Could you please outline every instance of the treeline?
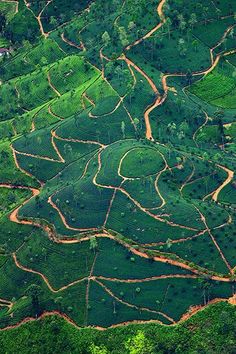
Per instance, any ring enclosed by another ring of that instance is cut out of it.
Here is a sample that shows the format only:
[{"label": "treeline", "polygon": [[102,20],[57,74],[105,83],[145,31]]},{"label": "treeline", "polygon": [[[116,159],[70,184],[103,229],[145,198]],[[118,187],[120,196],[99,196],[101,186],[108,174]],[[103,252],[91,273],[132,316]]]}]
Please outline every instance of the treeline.
[{"label": "treeline", "polygon": [[54,316],[44,318],[37,321],[27,323],[14,329],[0,332],[0,353],[21,353],[28,354],[39,353],[49,354],[53,353],[104,354],[168,354],[175,353],[179,354],[190,353],[215,354],[219,353],[224,354],[231,354],[235,353],[236,343],[236,308],[228,303],[221,302],[210,306],[196,314],[186,321],[174,326],[163,326],[156,324],[134,325],[119,327],[102,331],[89,328],[79,330],[61,318]]}]

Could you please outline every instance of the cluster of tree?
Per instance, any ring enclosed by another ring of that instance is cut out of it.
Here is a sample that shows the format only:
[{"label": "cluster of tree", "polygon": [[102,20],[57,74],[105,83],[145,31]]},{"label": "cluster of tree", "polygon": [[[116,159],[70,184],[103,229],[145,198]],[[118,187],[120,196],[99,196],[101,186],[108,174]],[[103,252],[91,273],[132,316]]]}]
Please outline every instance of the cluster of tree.
[{"label": "cluster of tree", "polygon": [[[231,354],[235,353],[236,341],[236,308],[226,303],[221,303],[211,305],[188,320],[177,325],[169,327],[156,324],[136,325],[115,328],[104,331],[100,331],[92,328],[79,330],[64,320],[54,316],[45,318],[35,322],[30,322],[13,330],[0,332],[0,343],[2,352],[33,354],[50,353],[101,354],[171,354],[194,353],[214,353]],[[205,284],[201,285],[204,289]]]}]

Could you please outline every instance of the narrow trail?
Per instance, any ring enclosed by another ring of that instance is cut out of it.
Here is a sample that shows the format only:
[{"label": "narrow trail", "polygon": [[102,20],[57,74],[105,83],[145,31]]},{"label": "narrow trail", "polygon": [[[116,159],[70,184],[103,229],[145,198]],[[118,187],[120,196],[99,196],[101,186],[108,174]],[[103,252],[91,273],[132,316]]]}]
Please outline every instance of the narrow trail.
[{"label": "narrow trail", "polygon": [[202,125],[198,127],[196,131],[194,132],[193,139],[195,143],[195,144],[198,148],[198,142],[197,144],[196,138],[197,134],[206,126],[210,118],[207,113],[207,112],[204,111],[205,116],[205,120]]},{"label": "narrow trail", "polygon": [[15,153],[19,155],[35,158],[40,160],[44,160],[52,162],[62,163],[64,161],[54,159],[46,156],[36,155],[29,153],[22,152],[17,150],[14,148]]},{"label": "narrow trail", "polygon": [[161,28],[166,21],[163,11],[163,7],[166,2],[166,0],[161,0],[159,4],[158,5],[157,9],[157,13],[161,21],[158,25],[157,25],[151,30],[146,34],[144,36],[137,40],[133,43],[129,45],[124,49],[127,51],[131,49],[131,48],[137,45],[146,39],[152,36],[157,30]]},{"label": "narrow trail", "polygon": [[[176,239],[171,241],[172,245],[173,244],[177,243],[175,244],[181,243],[192,240],[199,237],[203,235],[208,231],[205,229],[198,233],[192,236],[191,236],[184,238]],[[166,242],[155,242],[151,243],[142,243],[141,246],[145,248],[148,247],[157,247],[166,245]]]},{"label": "narrow trail", "polygon": [[137,284],[135,283],[149,282],[164,279],[178,278],[183,279],[197,279],[198,277],[197,275],[185,274],[172,274],[168,275],[164,275],[156,276],[145,278],[128,279],[112,278],[107,277],[103,276],[96,276],[93,278],[99,280],[112,281],[110,282],[124,283]]},{"label": "narrow trail", "polygon": [[191,306],[186,314],[182,315],[182,316],[178,323],[181,323],[186,321],[192,317],[197,313],[204,310],[207,307],[212,304],[215,304],[221,302],[227,302],[227,303],[235,305],[236,303],[236,297],[234,294],[233,296],[227,299],[225,298],[216,298],[212,300],[211,300],[205,305],[203,305]]},{"label": "narrow trail", "polygon": [[19,11],[19,2],[16,0],[1,0],[1,2],[5,3],[9,3],[17,5],[16,6],[14,15],[16,15]]},{"label": "narrow trail", "polygon": [[175,323],[175,321],[170,317],[166,315],[166,314],[159,311],[152,310],[148,308],[144,307],[140,307],[123,300],[118,297],[106,286],[103,283],[96,279],[95,282],[99,285],[113,298],[118,302],[122,303],[124,305],[129,307],[134,308],[139,311],[143,311],[160,315],[172,323]]},{"label": "narrow trail", "polygon": [[48,71],[47,76],[48,81],[49,85],[54,92],[55,92],[58,97],[59,97],[63,96],[61,94],[56,88],[53,84],[51,80],[50,73],[50,71]]},{"label": "narrow trail", "polygon": [[[151,208],[144,208],[149,211],[161,209],[166,203],[166,202],[159,189],[158,185],[158,181],[161,176],[169,167],[165,158],[163,154],[159,151],[157,151],[160,155],[162,158],[165,165],[163,169],[159,171],[156,175],[156,178],[154,183],[155,189],[161,201],[161,202],[160,206]],[[134,178],[132,178],[126,177],[121,174],[121,170],[124,159],[126,158],[129,153],[138,148],[136,147],[134,147],[126,152],[122,157],[120,160],[118,168],[118,175],[123,179],[122,184],[126,181],[129,180],[134,180],[141,179],[140,177]],[[121,185],[118,187],[121,188]]]},{"label": "narrow trail", "polygon": [[71,227],[67,222],[65,217],[59,208],[52,200],[52,199],[58,191],[56,193],[49,197],[47,202],[52,206],[52,208],[56,210],[59,215],[61,220],[63,224],[66,228],[67,229],[73,231],[79,232],[92,231],[96,231],[99,229],[95,228],[83,228]]},{"label": "narrow trail", "polygon": [[[93,281],[100,285],[106,292],[116,300],[126,305],[142,311],[146,311],[162,315],[175,325],[175,321],[164,313],[130,304],[115,296],[110,289],[105,286],[100,280],[106,280],[127,283],[137,283],[169,278],[198,278],[202,275],[207,274],[207,270],[196,269],[180,259],[171,259],[164,255],[157,255],[151,258],[156,262],[160,262],[173,265],[186,270],[191,271],[191,275],[165,275],[141,279],[128,279],[108,278],[101,276],[93,276],[93,271],[97,256],[96,254],[89,276],[75,281],[58,289],[54,289],[50,284],[46,276],[41,273],[21,265],[15,252],[12,256],[16,266],[25,271],[36,274],[41,277],[51,291],[55,293],[62,291],[80,282],[88,281],[86,296],[86,303],[88,306],[89,296],[89,290],[90,282]],[[18,152],[12,147],[13,154],[16,165],[21,171],[28,175],[32,176],[20,167],[17,161],[16,154],[20,154],[46,160],[63,163],[66,163],[56,144],[55,139],[65,141],[95,144],[100,146],[98,153],[98,160],[99,166],[93,180],[94,184],[99,187],[113,189],[113,193],[109,207],[105,219],[104,228],[108,219],[112,205],[118,190],[124,194],[141,210],[152,217],[171,226],[199,232],[195,235],[186,239],[174,240],[173,243],[181,242],[198,237],[208,232],[221,257],[232,275],[234,271],[230,266],[210,230],[206,222],[204,215],[197,209],[206,228],[205,230],[201,231],[171,222],[162,218],[158,215],[152,214],[148,209],[144,208],[122,188],[122,184],[118,187],[99,185],[96,180],[101,168],[101,153],[107,146],[93,141],[84,141],[76,139],[62,138],[56,134],[56,130],[51,130],[51,143],[59,159],[57,160],[41,156]],[[149,117],[152,111],[164,102],[167,97],[169,88],[167,84],[167,78],[178,76],[183,77],[187,74],[167,74],[162,76],[162,82],[164,93],[162,97],[152,79],[140,68],[123,54],[117,59],[125,61],[133,77],[134,85],[136,84],[136,78],[132,69],[133,68],[143,76],[150,86],[156,97],[154,103],[147,107],[144,116],[146,127],[146,138],[153,141],[152,131]],[[39,195],[40,189],[28,187],[5,184],[0,184],[0,187],[24,189],[31,191],[32,196],[10,214],[10,220],[16,223],[34,226],[41,228],[48,234],[49,238],[55,242],[63,244],[71,244],[90,240],[93,236],[89,235],[78,239],[74,238],[62,239],[57,238],[52,227],[40,224],[36,221],[19,219],[18,214],[21,207],[27,203],[33,198]],[[68,229],[76,231],[91,231],[95,233],[94,237],[105,237],[113,240],[119,243],[132,253],[138,256],[146,259],[150,259],[146,249],[142,247],[151,245],[145,244],[138,249],[133,245],[110,234],[106,231],[96,234],[98,228],[85,229],[71,228],[67,223],[65,218],[60,210],[52,200],[53,195],[48,198],[48,202],[58,213],[65,227]],[[235,52],[234,50],[226,53],[219,53],[214,60],[214,50],[222,43],[233,26],[231,26],[225,32],[219,43],[214,47],[210,49],[211,61],[211,67],[203,71],[193,73],[193,76],[209,74],[216,66],[222,56],[226,56]],[[128,50],[152,35],[156,31],[163,26],[166,21],[162,10],[166,0],[162,0],[159,4],[157,10],[161,22],[144,36],[126,48]],[[218,196],[222,189],[232,181],[234,176],[234,172],[221,165],[216,165],[228,173],[227,179],[215,191],[211,193],[213,201],[218,201]],[[34,15],[39,24],[40,30],[42,35],[47,38],[49,34],[44,32],[41,17],[45,9],[53,0],[49,0],[45,6],[37,17]],[[162,201],[162,207],[166,202],[164,198],[161,194],[158,187],[158,181],[162,173],[166,171],[169,167],[165,159],[165,166],[163,170],[159,172],[158,176],[155,181],[155,188]],[[188,313],[182,316],[181,321],[186,320],[199,310],[202,310],[206,306],[195,306],[189,309]],[[61,316],[78,328],[79,328],[68,316],[56,311],[44,313],[41,318],[53,314],[57,314]],[[62,33],[61,37],[63,41],[70,45],[79,49],[85,50],[83,43],[79,46],[65,38],[64,33]],[[210,279],[223,282],[229,282],[232,280],[228,277],[223,277],[210,274]],[[131,323],[141,323],[162,322],[150,320],[151,321],[134,321],[121,323],[110,327],[113,328]],[[48,81],[50,86],[57,96],[61,96],[60,92],[52,84],[49,72],[48,73]],[[181,187],[181,192],[184,187],[192,178],[194,171],[193,171]],[[234,297],[229,300],[221,299],[215,299],[211,302],[226,301],[236,303]],[[0,299],[0,305],[12,306],[11,302]],[[124,97],[119,96],[120,100],[114,109],[116,110],[123,102]],[[94,102],[84,94],[84,97],[94,106]],[[102,49],[100,53],[102,59],[109,60],[106,56],[102,55]],[[34,319],[28,318],[20,323],[25,323]],[[26,0],[24,0],[27,7],[34,14]],[[83,176],[86,172],[91,159],[86,165]],[[51,110],[51,106],[48,107],[49,113],[56,116]],[[3,329],[16,328],[19,324]],[[94,327],[101,330],[105,330],[105,328],[99,327]],[[34,131],[35,127],[33,120],[32,128]],[[198,130],[208,123],[206,121]],[[156,243],[155,245],[166,244],[164,243]],[[97,116],[90,115],[95,119]],[[16,87],[17,96],[19,92]],[[101,74],[104,76],[104,69]],[[196,136],[197,130],[193,136]]]},{"label": "narrow trail", "polygon": [[48,278],[43,274],[42,273],[26,267],[21,264],[17,258],[16,253],[13,253],[12,255],[15,265],[20,269],[29,273],[35,274],[41,277],[47,286],[49,290],[53,293],[57,293],[65,290],[79,283],[83,282],[87,279],[86,277],[79,279],[64,286],[58,289],[54,289],[49,282]]},{"label": "narrow trail", "polygon": [[85,91],[82,95],[82,99],[86,99],[89,103],[90,104],[94,107],[95,107],[95,102],[88,96],[86,92]]},{"label": "narrow trail", "polygon": [[152,213],[146,208],[145,208],[127,192],[124,188],[120,187],[116,187],[109,185],[105,185],[99,184],[96,180],[99,173],[101,169],[102,164],[101,163],[101,153],[102,152],[98,153],[98,161],[99,167],[93,179],[93,184],[97,186],[98,187],[110,189],[116,189],[123,193],[125,195],[142,211],[146,214],[159,221],[167,224],[173,227],[180,227],[178,228],[194,231],[199,231],[195,228],[189,227],[184,225],[178,224],[163,218],[161,215],[157,215]]},{"label": "narrow trail", "polygon": [[[219,56],[219,59],[215,59],[214,61],[214,50],[217,48],[223,43],[227,36],[230,32],[236,25],[236,24],[234,24],[227,28],[223,35],[221,39],[214,47],[210,49],[210,53],[212,65],[214,65],[216,66],[220,58],[221,54],[219,54],[215,57],[218,58]],[[228,53],[223,54],[225,57],[225,55],[229,55],[229,51]],[[217,62],[215,65],[215,61]],[[231,52],[230,54],[232,54]],[[233,51],[234,53],[234,50]]]},{"label": "narrow trail", "polygon": [[55,132],[55,131],[53,128],[51,131],[51,143],[59,158],[58,162],[63,163],[67,162],[65,160],[62,156],[55,142],[56,137]]},{"label": "narrow trail", "polygon": [[230,183],[231,183],[234,178],[234,171],[231,170],[221,165],[217,164],[216,166],[217,166],[225,171],[228,175],[227,179],[223,182],[223,184],[218,187],[213,193],[212,197],[213,201],[217,202],[218,201],[218,197],[221,191]]},{"label": "narrow trail", "polygon": [[47,102],[46,104],[42,105],[43,106],[39,108],[33,116],[32,119],[31,127],[31,131],[29,132],[34,132],[36,130],[36,126],[35,124],[37,123],[35,123],[37,116],[48,104]]},{"label": "narrow trail", "polygon": [[153,91],[156,95],[160,93],[159,92],[155,84],[151,78],[137,65],[123,54],[118,58],[118,60],[122,60],[126,62],[127,66],[132,67],[144,77],[152,89]]},{"label": "narrow trail", "polygon": [[[205,305],[192,307],[188,310],[186,314],[182,315],[180,320],[171,325],[164,325],[161,321],[157,320],[137,320],[122,322],[107,327],[95,326],[89,326],[86,328],[91,328],[100,331],[108,331],[106,330],[122,327],[131,325],[152,324],[158,324],[164,326],[173,327],[189,319],[199,312],[202,311],[211,304],[221,302],[225,302],[234,305],[236,304],[236,296],[234,295],[228,299],[224,298],[219,298],[212,300]],[[18,328],[28,323],[32,322],[39,321],[50,316],[58,316],[63,319],[77,329],[81,329],[85,327],[79,326],[66,314],[59,311],[47,311],[40,315],[37,319],[33,317],[28,317],[14,325],[10,325],[4,328],[0,328],[0,332],[2,332]]]},{"label": "narrow trail", "polygon": [[41,11],[38,16],[35,16],[35,17],[37,20],[39,25],[40,31],[42,35],[45,39],[49,36],[49,33],[46,33],[44,30],[41,18],[43,13],[49,4],[52,3],[53,0],[49,0]]},{"label": "narrow trail", "polygon": [[123,60],[126,62],[127,66],[131,66],[143,76],[147,81],[154,93],[156,97],[155,102],[148,107],[147,108],[144,114],[144,118],[146,127],[146,138],[153,141],[154,140],[152,136],[152,130],[149,118],[150,113],[157,107],[163,103],[165,99],[165,94],[162,98],[155,84],[149,76],[140,68],[123,54],[117,59],[119,60]]},{"label": "narrow trail", "polygon": [[110,202],[106,215],[105,220],[103,226],[105,228],[110,214],[112,206],[116,196],[117,190],[117,188],[115,188]]},{"label": "narrow trail", "polygon": [[[52,208],[56,210],[62,222],[66,229],[73,231],[80,232],[94,231],[95,232],[99,230],[96,228],[79,228],[71,227],[66,220],[66,219],[59,207],[53,202],[52,198],[54,198],[55,197],[57,193],[61,192],[66,186],[64,186],[61,190],[57,190],[50,196],[49,197],[47,201],[51,206]],[[94,154],[87,162],[85,166],[84,170],[80,178],[81,179],[84,177],[88,169],[88,167],[90,163],[94,157]]]},{"label": "narrow trail", "polygon": [[61,34],[61,38],[63,41],[64,42],[70,46],[71,46],[77,49],[82,50],[83,50],[83,46],[81,45],[82,44],[78,45],[75,43],[66,38],[64,32]]},{"label": "narrow trail", "polygon": [[[213,201],[218,202],[218,197],[220,192],[230,183],[231,183],[234,178],[234,171],[231,170],[226,167],[219,164],[215,164],[217,167],[225,171],[228,175],[225,181],[214,191],[213,191],[204,197],[203,200],[205,200],[209,197],[211,196]],[[203,159],[201,156],[198,156],[198,158]],[[209,160],[210,163],[214,163],[213,162]]]},{"label": "narrow trail", "polygon": [[226,259],[223,253],[216,240],[211,231],[211,230],[208,225],[205,217],[199,209],[195,205],[195,208],[198,212],[201,218],[201,219],[205,226],[209,234],[211,239],[219,253],[222,259],[226,266],[229,270],[230,274],[232,274],[233,276],[234,273],[232,268]]},{"label": "narrow trail", "polygon": [[14,87],[15,91],[16,91],[17,98],[19,101],[20,97],[20,92],[17,86],[18,81],[16,81]]},{"label": "narrow trail", "polygon": [[88,323],[88,312],[89,300],[90,284],[91,280],[93,277],[93,273],[96,261],[98,254],[97,252],[94,257],[94,259],[90,272],[88,279],[86,290],[86,297],[85,295],[86,303],[86,312],[85,325],[89,324]]},{"label": "narrow trail", "polygon": [[110,112],[104,113],[100,115],[95,115],[91,113],[91,110],[88,115],[89,115],[90,118],[100,118],[104,117],[109,116],[114,113],[115,113],[115,112],[120,106],[123,102],[123,98],[121,97],[120,96],[118,102],[115,106]]},{"label": "narrow trail", "polygon": [[0,307],[7,307],[9,312],[10,310],[11,312],[12,307],[14,306],[14,302],[12,301],[11,301],[4,299],[0,298]]},{"label": "narrow trail", "polygon": [[48,107],[48,113],[54,117],[60,120],[61,121],[63,121],[65,118],[59,115],[52,111],[52,105],[51,103]]},{"label": "narrow trail", "polygon": [[193,177],[195,173],[195,166],[192,162],[193,169],[192,167],[192,170],[190,174],[181,186],[180,189],[181,195],[183,191],[183,190],[186,186],[191,180]]},{"label": "narrow trail", "polygon": [[[190,271],[190,272],[199,276],[206,274],[209,275],[210,279],[218,281],[226,282],[230,282],[232,280],[228,277],[224,277],[216,275],[209,274],[207,269],[197,269],[190,266],[186,263],[180,259],[172,259],[167,257],[163,254],[164,255],[158,255],[152,256],[152,261],[159,262],[169,264],[177,267],[183,269]],[[146,251],[151,251],[144,248],[140,245],[139,249],[136,248],[135,245],[129,243],[109,233],[104,230],[104,232],[99,234],[93,235],[99,238],[107,238],[112,240],[116,242],[124,247],[133,254],[146,259],[150,259],[150,255],[147,254]],[[58,243],[73,244],[82,242],[90,240],[91,236],[84,236],[83,238],[77,239],[62,239],[58,240]]]},{"label": "narrow trail", "polygon": [[53,0],[50,0],[48,1],[40,12],[38,16],[37,17],[31,8],[30,9],[31,4],[25,0],[24,1],[26,7],[32,14],[37,21],[38,23],[40,32],[42,36],[46,39],[49,35],[50,34],[45,32],[42,24],[41,17],[43,13],[46,8]]},{"label": "narrow trail", "polygon": [[40,186],[41,188],[43,185],[43,183],[37,179],[29,172],[23,169],[19,164],[17,158],[17,153],[15,149],[13,148],[12,144],[10,145],[11,149],[13,158],[16,168],[18,169],[24,174],[30,177],[34,180],[35,178],[37,181],[37,182]]},{"label": "narrow trail", "polygon": [[33,198],[39,195],[40,191],[39,189],[24,186],[20,186],[9,184],[0,184],[0,188],[17,189],[31,191],[32,195],[23,202],[23,204],[22,204],[15,209],[13,211],[10,215],[10,219],[11,221],[19,224],[30,225],[32,224],[31,221],[21,220],[18,219],[18,215],[19,209],[27,203]]},{"label": "narrow trail", "polygon": [[[227,28],[219,42],[212,48],[210,50],[211,65],[206,69],[200,71],[192,72],[192,76],[203,76],[204,77],[213,71],[219,62],[222,56],[227,56],[234,53],[236,50],[234,50],[227,52],[220,53],[214,58],[214,50],[220,45],[221,45],[228,34],[235,25],[234,25]],[[168,92],[170,88],[167,83],[167,79],[173,77],[186,77],[186,73],[171,73],[163,75],[162,80],[162,84],[164,92],[162,103],[164,102],[167,97],[168,93]],[[206,117],[207,121],[210,117]],[[195,134],[196,136],[196,131]]]},{"label": "narrow trail", "polygon": [[107,146],[96,141],[86,140],[87,141],[83,140],[70,138],[66,138],[58,136],[56,132],[56,130],[52,133],[54,134],[54,138],[58,139],[58,140],[70,142],[77,143],[92,144],[100,146],[101,148],[105,148]]},{"label": "narrow trail", "polygon": [[[108,114],[101,115],[104,116],[114,113],[121,104],[125,110],[132,124],[135,131],[136,132],[137,132],[137,128],[134,122],[134,120],[131,114],[124,103],[125,98],[128,96],[131,90],[128,90],[125,94],[124,96],[120,96],[117,91],[115,91],[119,98],[119,101],[113,110]],[[104,71],[103,59],[104,59],[109,62],[111,62],[113,61],[106,56],[105,56],[102,51],[103,49],[102,47],[100,50],[100,58],[102,65],[102,69],[101,74],[102,72],[102,77],[110,86],[114,91],[114,89],[113,88],[107,80],[105,76]],[[136,77],[132,69],[131,70],[131,65],[126,62],[128,68],[130,72],[133,79],[133,83],[132,88],[133,90],[137,82]],[[121,60],[119,57],[118,60]]]},{"label": "narrow trail", "polygon": [[164,159],[164,155],[160,153],[164,161],[165,165],[163,169],[158,173],[154,183],[155,189],[161,201],[160,207],[159,205],[155,210],[163,208],[166,204],[166,200],[165,199],[161,193],[159,188],[158,186],[158,182],[164,172],[165,173],[169,168],[169,166],[165,158]]}]

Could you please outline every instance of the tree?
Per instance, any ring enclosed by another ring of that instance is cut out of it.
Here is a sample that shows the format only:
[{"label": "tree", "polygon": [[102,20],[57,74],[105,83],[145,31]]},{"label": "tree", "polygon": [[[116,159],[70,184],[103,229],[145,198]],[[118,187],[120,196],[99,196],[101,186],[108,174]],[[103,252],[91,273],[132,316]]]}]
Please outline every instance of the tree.
[{"label": "tree", "polygon": [[101,345],[103,346],[98,346],[93,343],[90,347],[90,353],[93,354],[108,354],[108,351],[105,346]]},{"label": "tree", "polygon": [[186,74],[186,80],[188,85],[191,85],[193,76],[191,71],[189,68]]},{"label": "tree", "polygon": [[133,120],[136,127],[137,127],[139,123],[139,119],[138,118],[134,118],[134,120]]},{"label": "tree", "polygon": [[170,40],[170,30],[172,23],[171,19],[168,17],[167,18],[165,23],[165,27],[166,26],[169,38]]},{"label": "tree", "polygon": [[219,18],[220,20],[221,12],[221,11],[218,7],[216,10],[218,20]]},{"label": "tree", "polygon": [[94,236],[95,237],[91,237],[90,240],[90,250],[93,250],[94,254],[96,252],[98,245],[96,237]]},{"label": "tree", "polygon": [[179,27],[180,31],[183,32],[185,30],[186,26],[186,22],[183,15],[181,14],[178,15]]},{"label": "tree", "polygon": [[208,161],[209,160],[209,156],[207,152],[204,152],[202,156],[202,157],[204,161]]},{"label": "tree", "polygon": [[197,41],[196,39],[192,41],[192,45],[194,48],[195,52],[197,52],[198,44],[198,39]]},{"label": "tree", "polygon": [[229,33],[230,34],[228,34],[231,39],[235,38],[234,37],[234,28],[232,28]]},{"label": "tree", "polygon": [[186,45],[185,44],[185,40],[182,38],[180,38],[178,44],[178,50],[181,57],[185,56],[187,51]]},{"label": "tree", "polygon": [[5,17],[4,13],[0,12],[0,32],[2,32],[6,26],[6,15]]},{"label": "tree", "polygon": [[127,349],[127,353],[132,354],[150,354],[154,353],[154,349],[152,344],[151,343],[145,336],[144,332],[140,330],[136,334],[127,340],[125,344],[125,348]]},{"label": "tree", "polygon": [[203,7],[202,13],[204,20],[205,25],[206,25],[209,14],[208,15],[209,9],[208,7]]},{"label": "tree", "polygon": [[60,309],[61,309],[63,301],[63,297],[61,296],[57,297],[54,299],[55,304],[57,304],[59,308]]},{"label": "tree", "polygon": [[179,129],[185,133],[186,134],[188,132],[189,128],[189,126],[187,122],[185,121],[183,121],[180,125]]},{"label": "tree", "polygon": [[51,16],[50,19],[50,25],[53,25],[51,26],[56,27],[58,23],[57,24],[57,19],[53,16]]},{"label": "tree", "polygon": [[166,242],[167,248],[170,249],[172,245],[172,241],[169,237]]},{"label": "tree", "polygon": [[132,21],[130,21],[128,25],[128,30],[132,32],[135,28],[136,26],[136,24]]},{"label": "tree", "polygon": [[122,26],[120,27],[118,27],[119,36],[121,43],[123,47],[127,46],[129,42],[128,40],[126,31],[124,27]]},{"label": "tree", "polygon": [[121,129],[123,137],[124,140],[125,138],[125,123],[123,120],[121,123]]},{"label": "tree", "polygon": [[40,313],[39,301],[39,297],[42,292],[41,287],[35,284],[32,284],[27,288],[25,293],[26,295],[31,297],[32,305],[33,309],[35,312],[35,313],[37,317]]},{"label": "tree", "polygon": [[177,135],[178,139],[181,140],[185,138],[185,134],[182,130],[178,132]]},{"label": "tree", "polygon": [[202,290],[203,300],[205,306],[209,301],[210,299],[210,289],[212,286],[211,280],[208,275],[203,275],[202,277],[198,279],[199,285]]},{"label": "tree", "polygon": [[195,13],[192,13],[190,16],[189,24],[192,30],[193,30],[194,25],[197,23],[197,17]]},{"label": "tree", "polygon": [[173,136],[176,130],[176,123],[172,122],[168,124],[167,129],[169,133]]},{"label": "tree", "polygon": [[105,46],[109,46],[107,45],[109,44],[111,39],[110,40],[110,36],[107,31],[105,31],[102,36],[102,40]]},{"label": "tree", "polygon": [[42,250],[42,254],[44,257],[45,262],[46,261],[48,252],[47,253],[47,249],[43,247]]},{"label": "tree", "polygon": [[118,76],[118,80],[120,80],[121,76],[122,76],[123,72],[122,68],[119,66],[117,66],[115,70],[115,74]]}]

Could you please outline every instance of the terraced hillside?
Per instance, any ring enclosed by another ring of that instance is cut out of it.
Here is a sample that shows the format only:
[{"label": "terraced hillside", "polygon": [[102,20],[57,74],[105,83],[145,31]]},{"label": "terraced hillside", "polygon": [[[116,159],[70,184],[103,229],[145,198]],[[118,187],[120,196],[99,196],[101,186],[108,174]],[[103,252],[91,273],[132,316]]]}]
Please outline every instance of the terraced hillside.
[{"label": "terraced hillside", "polygon": [[224,299],[235,305],[236,257],[236,182],[234,173],[236,164],[235,146],[236,128],[236,47],[235,22],[236,2],[232,0],[160,0],[109,0],[84,0],[14,1],[9,0],[0,2],[0,13],[7,13],[2,36],[12,53],[0,59],[0,269],[0,329],[9,328],[29,319],[56,313],[80,327],[93,326],[100,329],[135,322],[154,322],[171,325],[187,318],[206,305]]}]

